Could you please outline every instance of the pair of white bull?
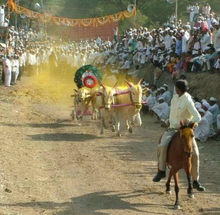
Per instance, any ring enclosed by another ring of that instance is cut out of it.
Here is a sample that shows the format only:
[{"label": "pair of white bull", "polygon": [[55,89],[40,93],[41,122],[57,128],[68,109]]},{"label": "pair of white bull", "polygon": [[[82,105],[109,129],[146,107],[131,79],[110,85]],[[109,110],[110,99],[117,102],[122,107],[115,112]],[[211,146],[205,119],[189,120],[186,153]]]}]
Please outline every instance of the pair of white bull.
[{"label": "pair of white bull", "polygon": [[[124,121],[129,132],[132,133],[132,127],[135,125],[140,127],[142,123],[140,115],[140,110],[142,106],[142,89],[140,85],[141,81],[136,85],[127,81],[126,82],[129,87],[125,90],[121,90],[115,87],[109,87],[102,84],[100,88],[89,92],[87,88],[83,88],[75,91],[78,92],[74,96],[74,104],[73,119],[75,118],[82,119],[83,115],[85,111],[91,103],[92,107],[92,119],[97,119],[98,117],[101,121],[101,134],[105,133],[104,132],[104,128],[107,128],[109,124],[112,126],[112,131],[117,131],[117,136],[121,137],[121,131],[120,126],[122,123]],[[77,111],[81,111],[81,114],[77,116]]]}]

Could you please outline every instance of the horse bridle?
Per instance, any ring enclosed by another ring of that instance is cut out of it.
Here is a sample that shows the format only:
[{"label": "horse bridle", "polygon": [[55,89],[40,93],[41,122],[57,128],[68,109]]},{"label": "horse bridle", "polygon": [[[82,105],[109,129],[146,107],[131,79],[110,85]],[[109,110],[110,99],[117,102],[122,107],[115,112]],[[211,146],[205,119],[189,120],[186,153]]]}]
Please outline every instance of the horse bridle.
[{"label": "horse bridle", "polygon": [[193,153],[193,151],[189,152],[184,152],[187,157],[190,158]]}]

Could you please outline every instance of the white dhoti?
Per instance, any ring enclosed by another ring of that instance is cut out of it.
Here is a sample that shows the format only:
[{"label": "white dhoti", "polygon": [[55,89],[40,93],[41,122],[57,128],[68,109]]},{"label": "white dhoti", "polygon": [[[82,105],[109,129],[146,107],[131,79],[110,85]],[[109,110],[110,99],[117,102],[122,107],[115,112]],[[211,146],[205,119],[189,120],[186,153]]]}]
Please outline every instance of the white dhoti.
[{"label": "white dhoti", "polygon": [[170,117],[168,116],[160,110],[158,109],[153,109],[155,108],[152,109],[158,117],[162,120],[166,120]]},{"label": "white dhoti", "polygon": [[6,87],[10,87],[11,79],[11,71],[6,71],[5,74],[5,85]]}]

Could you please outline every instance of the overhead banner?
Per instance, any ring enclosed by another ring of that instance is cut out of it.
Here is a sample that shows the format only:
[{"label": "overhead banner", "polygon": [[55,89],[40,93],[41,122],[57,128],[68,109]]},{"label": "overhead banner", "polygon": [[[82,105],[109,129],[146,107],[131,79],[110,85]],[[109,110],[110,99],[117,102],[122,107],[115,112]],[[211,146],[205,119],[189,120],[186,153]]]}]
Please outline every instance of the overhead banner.
[{"label": "overhead banner", "polygon": [[136,14],[136,7],[132,12],[124,11],[118,13],[102,17],[91,18],[81,19],[72,19],[61,17],[55,17],[45,13],[46,14],[39,13],[28,9],[17,4],[12,1],[14,0],[9,0],[8,2],[8,6],[12,11],[25,17],[25,16],[31,19],[37,19],[41,22],[46,23],[50,22],[55,24],[59,26],[67,26],[71,27],[78,26],[78,27],[82,26],[87,27],[91,26],[96,27],[107,24],[113,22],[117,22],[126,18],[129,18]]}]

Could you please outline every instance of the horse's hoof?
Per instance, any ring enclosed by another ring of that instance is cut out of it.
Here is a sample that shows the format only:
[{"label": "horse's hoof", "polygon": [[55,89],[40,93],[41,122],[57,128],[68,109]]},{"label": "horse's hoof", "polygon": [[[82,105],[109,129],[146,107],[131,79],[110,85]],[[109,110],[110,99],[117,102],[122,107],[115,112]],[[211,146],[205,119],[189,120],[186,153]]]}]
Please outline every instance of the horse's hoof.
[{"label": "horse's hoof", "polygon": [[128,129],[130,134],[131,133],[133,132],[133,131],[131,127]]},{"label": "horse's hoof", "polygon": [[171,194],[173,193],[169,190],[165,192],[167,193],[166,194],[172,195]]},{"label": "horse's hoof", "polygon": [[192,199],[196,198],[195,197],[194,194],[188,194],[188,197]]},{"label": "horse's hoof", "polygon": [[174,205],[174,209],[176,210],[180,210],[181,209],[180,205]]}]

